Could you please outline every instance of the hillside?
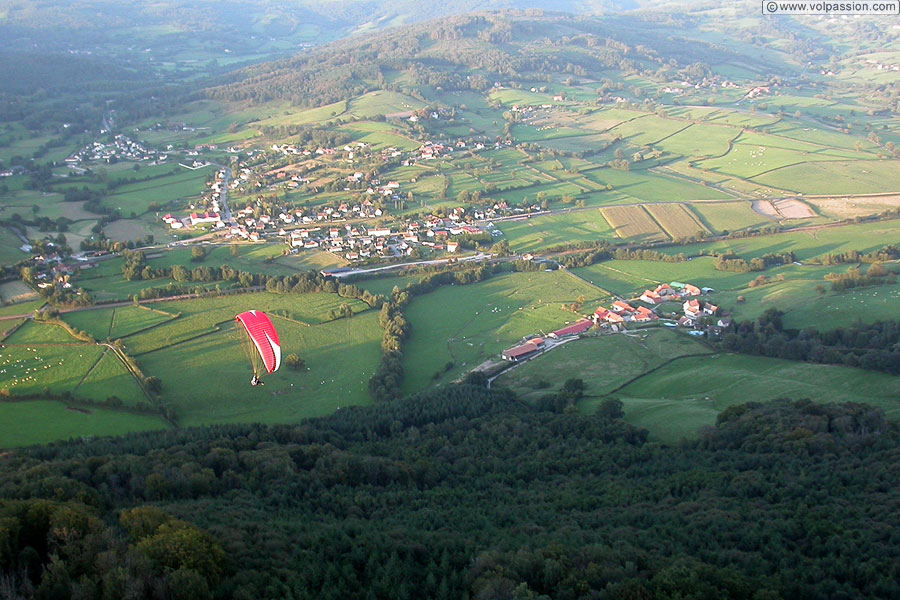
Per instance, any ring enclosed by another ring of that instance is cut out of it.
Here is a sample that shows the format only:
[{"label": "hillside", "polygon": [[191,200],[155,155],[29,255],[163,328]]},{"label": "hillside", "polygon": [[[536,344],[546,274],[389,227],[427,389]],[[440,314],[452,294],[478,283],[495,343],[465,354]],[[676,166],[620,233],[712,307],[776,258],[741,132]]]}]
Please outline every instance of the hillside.
[{"label": "hillside", "polygon": [[451,17],[338,41],[313,51],[271,63],[253,66],[229,75],[229,83],[211,90],[211,97],[259,102],[286,98],[297,104],[317,106],[348,98],[371,89],[393,89],[409,93],[418,89],[485,91],[498,82],[549,81],[549,76],[562,75],[599,80],[615,73],[619,75],[671,77],[700,83],[707,76],[726,74],[730,65],[741,63],[748,74],[762,79],[799,72],[801,65],[787,53],[765,46],[771,38],[788,37],[788,32],[772,27],[768,36],[759,30],[752,56],[744,53],[741,38],[725,44],[723,31],[705,31],[711,22],[704,15],[662,15],[655,13],[594,17],[539,11],[509,12]]}]

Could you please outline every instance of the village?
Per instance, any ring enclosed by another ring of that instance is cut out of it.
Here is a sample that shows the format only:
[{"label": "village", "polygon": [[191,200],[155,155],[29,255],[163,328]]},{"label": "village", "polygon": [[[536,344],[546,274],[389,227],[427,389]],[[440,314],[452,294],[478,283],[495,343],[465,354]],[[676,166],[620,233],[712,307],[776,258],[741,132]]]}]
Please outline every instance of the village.
[{"label": "village", "polygon": [[149,161],[150,165],[160,164],[168,159],[167,153],[153,149],[122,134],[116,134],[111,142],[104,142],[96,140],[74,152],[65,159],[65,163],[72,169],[76,171],[80,170],[80,165],[95,163],[113,164],[121,160],[138,161]]},{"label": "village", "polygon": [[[728,318],[716,318],[720,311],[718,306],[703,300],[702,296],[714,291],[710,288],[701,288],[689,283],[672,282],[659,284],[654,290],[645,290],[639,297],[627,301],[620,299],[613,301],[608,308],[600,306],[592,314],[545,335],[534,334],[525,338],[522,343],[501,352],[501,359],[513,363],[528,360],[595,329],[599,333],[624,333],[629,330],[628,324],[637,327],[661,323],[665,326],[685,329],[692,336],[705,336],[707,332],[719,333],[731,324]],[[663,303],[674,303],[674,308],[663,313]]]},{"label": "village", "polygon": [[[493,227],[491,219],[526,214],[541,210],[539,206],[511,207],[503,200],[436,212],[414,219],[390,220],[389,209],[403,206],[407,197],[399,181],[383,181],[373,174],[358,170],[343,176],[341,189],[350,196],[314,206],[297,207],[285,199],[276,200],[264,194],[285,194],[311,184],[310,180],[288,166],[269,168],[273,156],[300,156],[352,163],[360,151],[367,151],[367,144],[358,142],[338,148],[305,149],[293,144],[273,144],[265,157],[257,157],[255,161],[241,160],[235,164],[236,174],[232,179],[229,169],[219,169],[198,201],[188,206],[192,212],[182,217],[167,212],[159,217],[171,230],[182,231],[215,232],[224,239],[256,242],[282,239],[291,253],[307,250],[324,250],[350,262],[396,257],[418,257],[425,253],[444,252],[452,254],[474,238],[487,243],[502,233]],[[377,156],[382,162],[401,160],[403,165],[430,160],[468,146],[462,139],[449,146],[427,141],[414,151],[404,153],[393,146],[380,151]],[[227,193],[257,196],[241,208],[230,211],[230,218],[225,213],[224,198]],[[481,142],[472,144],[472,151],[482,150],[485,146]]]}]

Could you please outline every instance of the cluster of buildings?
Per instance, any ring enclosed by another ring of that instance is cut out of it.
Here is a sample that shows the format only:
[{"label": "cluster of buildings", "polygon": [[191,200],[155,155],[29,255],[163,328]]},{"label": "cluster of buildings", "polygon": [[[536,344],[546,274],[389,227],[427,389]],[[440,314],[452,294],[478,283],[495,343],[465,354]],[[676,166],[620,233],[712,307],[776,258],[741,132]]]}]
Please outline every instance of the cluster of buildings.
[{"label": "cluster of buildings", "polygon": [[883,63],[874,59],[867,59],[866,63],[874,68],[879,71],[883,71],[900,72],[900,64],[890,63]]},{"label": "cluster of buildings", "polygon": [[[583,334],[595,326],[616,332],[625,329],[625,323],[648,324],[660,319],[653,308],[641,305],[635,306],[624,300],[616,300],[607,308],[602,306],[597,308],[589,318],[584,318],[561,329],[552,332],[543,337],[531,336],[521,343],[502,352],[501,356],[504,360],[515,362],[526,359],[552,347],[566,338]],[[681,302],[684,315],[678,321],[678,326],[693,329],[688,333],[702,335],[702,332],[693,330],[700,327],[701,318],[705,316],[715,316],[718,312],[718,307],[699,298],[703,294],[713,290],[709,288],[700,288],[691,284],[673,282],[668,284],[661,284],[652,290],[647,290],[638,298],[641,302],[654,307],[664,302]],[[716,325],[721,329],[729,324],[728,319],[720,319]]]},{"label": "cluster of buildings", "polygon": [[[278,234],[285,236],[287,242],[292,249],[318,249],[331,252],[347,260],[363,260],[377,256],[383,257],[412,254],[418,246],[429,250],[453,253],[459,251],[460,243],[452,239],[453,236],[482,234],[480,227],[461,223],[449,218],[429,217],[423,221],[410,221],[400,230],[395,231],[389,227],[366,227],[361,224],[347,223],[341,226],[336,225],[297,229],[287,231],[282,228]],[[304,222],[311,221],[309,217],[303,216]]]},{"label": "cluster of buildings", "polygon": [[521,344],[505,350],[501,353],[501,357],[505,360],[512,362],[517,362],[532,356],[555,345],[566,338],[570,338],[586,332],[596,324],[590,319],[582,319],[574,323],[570,324],[565,327],[547,334],[546,339],[536,336],[527,339]]},{"label": "cluster of buildings", "polygon": [[99,141],[95,141],[75,152],[64,160],[69,166],[75,166],[81,163],[90,162],[99,162],[112,163],[121,160],[129,160],[136,161],[149,160],[154,164],[164,162],[167,158],[167,154],[158,151],[133,140],[122,134],[117,134],[111,143],[106,143]]}]

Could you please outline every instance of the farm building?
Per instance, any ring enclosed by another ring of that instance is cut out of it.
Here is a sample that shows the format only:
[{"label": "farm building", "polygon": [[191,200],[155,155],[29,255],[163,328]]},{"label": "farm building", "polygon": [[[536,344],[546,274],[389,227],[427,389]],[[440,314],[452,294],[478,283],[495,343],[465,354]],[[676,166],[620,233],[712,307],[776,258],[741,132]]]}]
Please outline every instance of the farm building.
[{"label": "farm building", "polygon": [[663,302],[663,299],[661,295],[655,291],[647,290],[640,296],[640,300],[648,304],[657,304]]},{"label": "farm building", "polygon": [[633,320],[636,322],[650,322],[658,319],[658,316],[652,311],[644,307],[639,307],[633,316]]},{"label": "farm building", "polygon": [[699,301],[695,300],[688,300],[683,303],[683,308],[685,316],[693,318],[700,316],[701,312],[701,306]]},{"label": "farm building", "polygon": [[563,328],[552,332],[547,336],[554,339],[558,339],[569,336],[578,335],[590,329],[595,324],[590,320],[582,320]]},{"label": "farm building", "polygon": [[501,353],[501,357],[505,360],[513,362],[526,358],[538,352],[544,344],[542,339],[538,338],[526,341],[525,343],[506,350]]},{"label": "farm building", "polygon": [[635,308],[630,305],[626,302],[617,300],[612,305],[612,310],[621,313],[626,312],[631,313],[635,311]]}]

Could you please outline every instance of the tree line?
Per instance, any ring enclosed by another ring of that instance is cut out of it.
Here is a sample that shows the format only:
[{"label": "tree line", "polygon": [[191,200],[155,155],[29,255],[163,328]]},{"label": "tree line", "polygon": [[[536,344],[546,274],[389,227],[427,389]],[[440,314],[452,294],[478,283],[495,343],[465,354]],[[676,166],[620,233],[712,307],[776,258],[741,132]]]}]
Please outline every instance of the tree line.
[{"label": "tree line", "polygon": [[776,309],[769,309],[755,320],[734,323],[716,342],[723,350],[785,359],[827,364],[843,365],[888,373],[894,375],[900,374],[900,322],[894,320],[880,321],[869,324],[858,322],[850,326],[824,331],[811,327],[800,330],[785,329],[783,325],[783,312]]}]

